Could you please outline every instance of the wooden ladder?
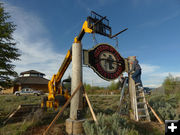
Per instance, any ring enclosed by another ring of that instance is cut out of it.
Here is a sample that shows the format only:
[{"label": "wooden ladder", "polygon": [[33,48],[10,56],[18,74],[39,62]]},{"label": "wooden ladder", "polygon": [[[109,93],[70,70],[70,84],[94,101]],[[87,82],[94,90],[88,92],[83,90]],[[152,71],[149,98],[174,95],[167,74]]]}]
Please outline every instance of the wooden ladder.
[{"label": "wooden ladder", "polygon": [[136,113],[137,121],[143,121],[143,120],[147,121],[151,121],[150,118],[147,105],[146,102],[145,96],[143,88],[140,88],[136,87],[136,102],[137,104],[135,108],[136,108]]}]

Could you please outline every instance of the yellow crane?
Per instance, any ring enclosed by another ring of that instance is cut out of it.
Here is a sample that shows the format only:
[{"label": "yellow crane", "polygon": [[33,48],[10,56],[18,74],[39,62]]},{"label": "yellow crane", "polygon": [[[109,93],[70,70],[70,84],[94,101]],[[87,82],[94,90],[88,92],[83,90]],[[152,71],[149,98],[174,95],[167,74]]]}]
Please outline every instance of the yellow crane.
[{"label": "yellow crane", "polygon": [[[54,74],[48,84],[48,91],[49,89],[48,97],[44,97],[41,103],[41,107],[46,108],[53,108],[57,109],[61,104],[63,105],[70,97],[70,93],[66,88],[66,91],[63,87],[63,80],[61,85],[61,80],[64,74],[72,60],[72,51],[73,50],[69,49],[63,62],[57,73],[58,74]],[[126,29],[118,33],[113,36],[111,34],[111,28],[109,25],[109,20],[105,19],[107,18],[100,15],[99,15],[93,11],[91,11],[91,16],[88,16],[84,23],[80,32],[78,36],[74,38],[74,43],[80,43],[85,33],[97,33],[107,37],[112,38],[116,36],[126,30]]]},{"label": "yellow crane", "polygon": [[[65,90],[64,91],[63,84],[59,84],[61,83],[61,80],[65,72],[70,64],[72,60],[72,51],[73,50],[69,49],[64,60],[61,65],[61,66],[58,71],[57,74],[54,74],[51,79],[48,83],[48,88],[49,94],[48,92],[48,97],[44,97],[41,103],[41,107],[44,108],[53,108],[57,109],[59,106],[60,105],[66,103],[64,102],[70,98],[70,94],[67,89]],[[82,37],[83,37],[86,32],[88,33],[92,33],[93,31],[92,29],[88,28],[88,23],[89,22],[85,21],[82,27],[82,29],[79,35],[80,36],[75,37],[74,42],[81,42]]]}]

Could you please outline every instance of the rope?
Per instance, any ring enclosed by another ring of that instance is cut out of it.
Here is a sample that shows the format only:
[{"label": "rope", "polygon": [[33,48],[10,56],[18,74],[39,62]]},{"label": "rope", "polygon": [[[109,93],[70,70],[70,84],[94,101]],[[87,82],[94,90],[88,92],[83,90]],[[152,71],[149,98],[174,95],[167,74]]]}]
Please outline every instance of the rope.
[{"label": "rope", "polygon": [[116,38],[114,39],[116,42],[115,49],[119,49],[118,42],[118,37],[114,37]]},{"label": "rope", "polygon": [[95,33],[93,33],[92,35],[93,41],[93,45],[94,43],[93,47],[98,44],[97,39],[96,41]]}]

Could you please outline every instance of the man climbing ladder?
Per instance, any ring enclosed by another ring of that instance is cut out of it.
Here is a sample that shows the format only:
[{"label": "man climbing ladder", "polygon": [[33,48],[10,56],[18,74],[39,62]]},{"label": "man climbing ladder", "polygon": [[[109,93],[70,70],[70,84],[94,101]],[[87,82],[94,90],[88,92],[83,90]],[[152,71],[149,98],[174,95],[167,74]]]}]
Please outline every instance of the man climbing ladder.
[{"label": "man climbing ladder", "polygon": [[141,79],[141,66],[139,64],[138,59],[137,61],[136,56],[133,56],[135,60],[131,63],[132,65],[132,69],[130,70],[130,74],[132,74],[132,77],[135,82],[135,85],[140,88],[144,88],[143,87]]},{"label": "man climbing ladder", "polygon": [[130,56],[129,58],[128,56],[128,61],[129,65],[128,69],[130,74],[129,77],[129,90],[131,103],[132,115],[132,119],[136,120],[137,121],[150,121],[150,118],[147,106],[145,97],[142,83],[141,78],[141,68],[139,64],[137,58],[136,60],[136,56]]}]

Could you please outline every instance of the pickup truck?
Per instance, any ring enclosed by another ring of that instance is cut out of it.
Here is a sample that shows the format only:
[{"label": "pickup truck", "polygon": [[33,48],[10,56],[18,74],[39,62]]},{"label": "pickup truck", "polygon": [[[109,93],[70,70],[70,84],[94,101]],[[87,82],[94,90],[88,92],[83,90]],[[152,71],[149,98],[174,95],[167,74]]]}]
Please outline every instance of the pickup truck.
[{"label": "pickup truck", "polygon": [[34,90],[30,88],[23,88],[22,90],[18,91],[17,90],[14,94],[17,96],[24,95],[32,95],[39,96],[43,94],[41,91]]}]

